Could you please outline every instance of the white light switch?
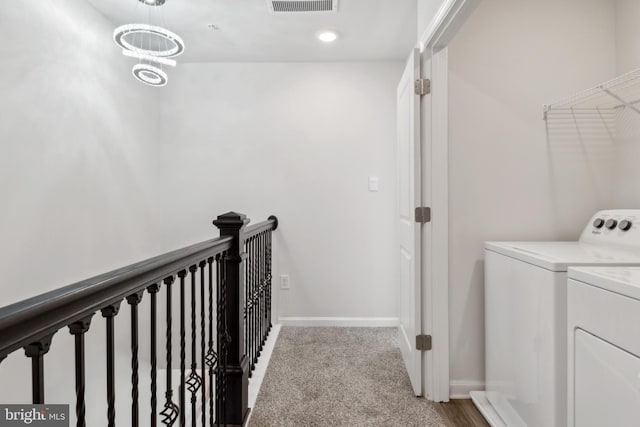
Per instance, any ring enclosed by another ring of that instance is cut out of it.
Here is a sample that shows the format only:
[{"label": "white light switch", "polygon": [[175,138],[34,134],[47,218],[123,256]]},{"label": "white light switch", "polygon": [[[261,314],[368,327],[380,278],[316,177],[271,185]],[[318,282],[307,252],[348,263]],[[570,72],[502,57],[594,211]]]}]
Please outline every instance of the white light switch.
[{"label": "white light switch", "polygon": [[289,275],[281,275],[280,278],[280,284],[281,289],[286,290],[290,289],[290,284]]},{"label": "white light switch", "polygon": [[370,176],[369,179],[369,183],[368,188],[369,186],[369,191],[374,192],[380,191],[379,190],[379,178],[376,176]]}]

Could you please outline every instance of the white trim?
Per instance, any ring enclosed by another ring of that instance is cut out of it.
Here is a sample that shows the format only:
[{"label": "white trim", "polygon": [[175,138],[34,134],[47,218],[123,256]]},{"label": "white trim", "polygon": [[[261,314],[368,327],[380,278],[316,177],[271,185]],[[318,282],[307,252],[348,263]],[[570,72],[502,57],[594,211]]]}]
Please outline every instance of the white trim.
[{"label": "white trim", "polygon": [[425,138],[430,138],[431,160],[430,165],[425,165],[431,172],[431,176],[424,178],[423,185],[431,187],[427,190],[431,197],[432,217],[429,233],[431,238],[428,264],[430,270],[425,282],[426,292],[423,301],[425,316],[424,325],[432,336],[433,349],[427,357],[425,373],[428,395],[431,400],[445,403],[449,398],[450,367],[449,354],[449,236],[448,137],[448,49],[444,48],[437,51],[431,51],[431,76],[432,82],[430,132]]},{"label": "white trim", "polygon": [[470,394],[473,402],[476,407],[483,416],[488,424],[492,427],[507,427],[507,426],[488,400],[485,391],[474,391]]},{"label": "white trim", "polygon": [[450,399],[470,399],[470,393],[474,391],[485,391],[485,383],[482,381],[466,381],[452,380],[450,384]]},{"label": "white trim", "polygon": [[421,141],[425,150],[429,150],[423,157],[423,171],[429,171],[422,176],[422,184],[424,193],[423,202],[432,208],[432,222],[423,228],[423,239],[424,253],[422,260],[424,269],[422,306],[423,316],[422,325],[423,333],[431,335],[433,348],[423,356],[423,382],[426,399],[438,402],[448,402],[451,395],[461,395],[450,390],[449,330],[449,234],[448,205],[449,201],[448,132],[448,52],[447,45],[475,9],[481,0],[445,0],[420,39],[420,47],[422,51],[422,60],[431,67],[423,67],[422,77],[431,79],[431,95],[424,98],[422,108],[422,124]]},{"label": "white trim", "polygon": [[[260,356],[253,372],[252,376],[249,380],[248,397],[248,405],[250,409],[254,407],[266,373],[281,327],[279,324],[274,324],[264,345]],[[249,421],[252,413],[250,410],[249,416],[244,424],[249,426]]]},{"label": "white trim", "polygon": [[374,317],[370,318],[366,317],[279,317],[279,323],[283,326],[321,327],[396,327],[400,325],[399,318],[393,317]]},{"label": "white trim", "polygon": [[481,0],[445,0],[429,25],[425,30],[420,38],[419,43],[421,50],[428,48],[438,49],[447,46],[449,42],[457,32],[467,18],[475,9]]},{"label": "white trim", "polygon": [[[428,223],[421,227],[421,265],[422,269],[421,282],[421,333],[434,337],[433,318],[433,313],[431,309],[433,305],[433,273],[432,266],[435,259],[433,251],[434,244],[433,237],[433,223]],[[421,132],[421,157],[423,173],[421,179],[422,202],[424,206],[428,206],[434,209],[432,193],[433,168],[432,151],[432,95],[421,97],[421,116],[420,120]],[[429,400],[434,400],[433,389],[434,378],[432,378],[433,366],[433,356],[439,352],[435,348],[431,351],[423,352],[422,357],[422,395]],[[421,58],[421,78],[433,80],[432,71],[432,62],[429,52],[424,52]]]}]

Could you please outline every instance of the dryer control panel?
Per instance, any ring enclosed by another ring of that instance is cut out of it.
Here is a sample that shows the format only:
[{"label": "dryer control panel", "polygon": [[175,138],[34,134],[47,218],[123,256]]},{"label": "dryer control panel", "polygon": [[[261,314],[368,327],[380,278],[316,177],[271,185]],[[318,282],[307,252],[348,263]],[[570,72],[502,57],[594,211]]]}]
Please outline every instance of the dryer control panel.
[{"label": "dryer control panel", "polygon": [[625,247],[635,247],[640,249],[640,209],[621,209],[619,210],[605,210],[597,212],[591,219],[585,228],[580,238],[580,242],[594,244],[619,245]]}]

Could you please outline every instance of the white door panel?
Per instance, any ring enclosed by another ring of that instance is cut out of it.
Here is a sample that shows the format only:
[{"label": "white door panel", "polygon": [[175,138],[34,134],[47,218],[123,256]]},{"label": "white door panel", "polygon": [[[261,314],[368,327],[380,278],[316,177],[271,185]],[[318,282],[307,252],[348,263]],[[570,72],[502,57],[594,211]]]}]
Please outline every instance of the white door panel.
[{"label": "white door panel", "polygon": [[416,337],[421,331],[420,227],[414,221],[414,208],[420,206],[421,201],[420,186],[420,97],[414,93],[414,82],[420,78],[420,51],[415,48],[408,61],[398,87],[397,96],[397,126],[398,180],[399,190],[398,207],[400,286],[400,335],[399,339],[401,351],[415,394],[420,397],[423,393],[422,378],[422,355],[415,347]]}]

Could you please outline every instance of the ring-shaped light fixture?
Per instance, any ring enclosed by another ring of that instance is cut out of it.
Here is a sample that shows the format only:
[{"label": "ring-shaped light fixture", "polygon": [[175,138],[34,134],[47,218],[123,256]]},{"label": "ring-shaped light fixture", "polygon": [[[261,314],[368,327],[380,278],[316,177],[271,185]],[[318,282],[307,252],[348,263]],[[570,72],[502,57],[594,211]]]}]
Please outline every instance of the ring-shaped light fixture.
[{"label": "ring-shaped light fixture", "polygon": [[174,59],[157,57],[152,55],[144,54],[130,51],[130,50],[123,49],[123,55],[129,57],[135,58],[141,60],[147,61],[170,66],[174,67],[176,66],[176,62]]},{"label": "ring-shaped light fixture", "polygon": [[[169,58],[176,57],[184,52],[184,42],[178,35],[161,27],[153,26],[145,24],[129,24],[118,27],[114,31],[113,37],[116,44],[123,49],[142,54],[151,55],[157,57]],[[125,40],[125,36],[135,34],[156,36],[165,39],[172,47],[166,50],[160,50],[156,51],[142,48],[133,45]]]},{"label": "ring-shaped light fixture", "polygon": [[161,87],[166,85],[168,81],[168,77],[166,73],[161,69],[151,65],[145,64],[136,64],[132,70],[134,77],[143,83],[155,87]]}]

